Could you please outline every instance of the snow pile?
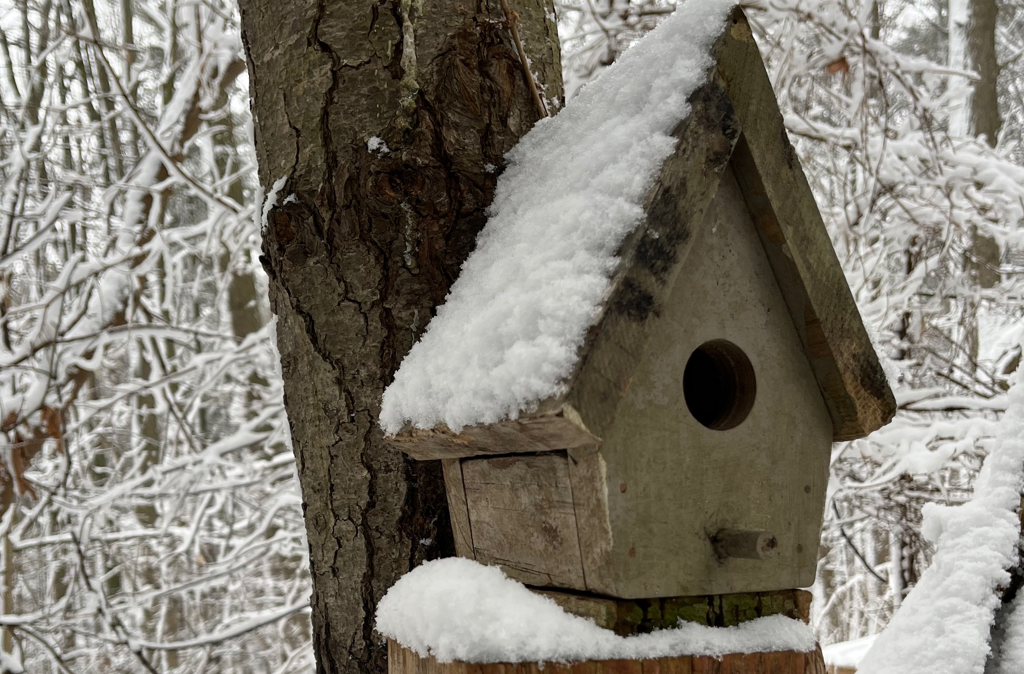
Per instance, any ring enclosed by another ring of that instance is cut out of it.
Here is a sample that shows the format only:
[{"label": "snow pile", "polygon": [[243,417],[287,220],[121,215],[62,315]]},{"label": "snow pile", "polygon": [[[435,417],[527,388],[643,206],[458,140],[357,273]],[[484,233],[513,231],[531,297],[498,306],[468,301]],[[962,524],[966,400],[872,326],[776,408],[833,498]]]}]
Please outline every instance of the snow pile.
[{"label": "snow pile", "polygon": [[829,645],[822,648],[824,662],[827,667],[856,669],[865,655],[875,642],[877,634],[853,640]]},{"label": "snow pile", "polygon": [[624,638],[581,617],[568,614],[551,599],[534,593],[499,570],[459,557],[425,563],[399,580],[380,601],[376,615],[377,631],[423,656],[432,655],[442,662],[460,661],[477,663],[510,662],[560,662],[607,659],[636,659],[691,655],[788,651],[808,652],[816,648],[812,630],[801,622],[780,616],[763,618],[734,627],[715,628],[682,622],[679,628]]},{"label": "snow pile", "polygon": [[4,672],[6,674],[23,674],[25,670],[21,661],[16,655],[4,652],[0,652],[0,672]]},{"label": "snow pile", "polygon": [[1018,555],[1019,523],[1017,514],[1024,477],[1024,385],[1018,372],[1016,385],[1010,391],[1008,408],[1002,419],[999,435],[975,483],[975,494],[971,501],[959,507],[947,507],[931,504],[925,505],[923,533],[938,545],[933,561],[860,665],[857,674],[932,674],[939,672],[962,674],[982,674],[990,650],[989,641],[991,626],[1000,601],[996,588],[1007,586],[1010,576],[1008,570],[1016,563]]},{"label": "snow pile", "polygon": [[537,124],[507,156],[509,166],[500,178],[488,222],[447,299],[403,363],[384,396],[380,420],[385,432],[395,435],[407,422],[428,429],[442,422],[455,431],[467,425],[489,423],[513,417],[560,391],[574,366],[587,329],[597,320],[617,261],[615,253],[623,239],[642,220],[642,202],[665,159],[675,150],[674,127],[689,114],[688,96],[705,82],[712,63],[710,48],[721,33],[734,0],[689,0],[571,101],[561,113]]}]

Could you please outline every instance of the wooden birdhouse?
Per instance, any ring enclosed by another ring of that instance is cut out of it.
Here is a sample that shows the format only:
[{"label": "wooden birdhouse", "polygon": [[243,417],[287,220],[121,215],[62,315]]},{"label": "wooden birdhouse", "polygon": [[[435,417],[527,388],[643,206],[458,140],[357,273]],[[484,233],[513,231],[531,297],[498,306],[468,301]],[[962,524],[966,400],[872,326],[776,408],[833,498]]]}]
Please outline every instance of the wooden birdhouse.
[{"label": "wooden birdhouse", "polygon": [[560,588],[626,599],[771,591],[808,586],[814,581],[832,442],[863,437],[892,419],[895,403],[785,128],[770,83],[745,17],[736,9],[710,49],[714,62],[706,81],[689,95],[690,112],[674,130],[678,143],[644,202],[645,218],[622,242],[608,294],[577,353],[573,371],[554,394],[513,419],[465,426],[456,433],[443,426],[401,429],[388,442],[415,459],[442,459],[458,555],[501,566],[508,575],[534,587]]}]

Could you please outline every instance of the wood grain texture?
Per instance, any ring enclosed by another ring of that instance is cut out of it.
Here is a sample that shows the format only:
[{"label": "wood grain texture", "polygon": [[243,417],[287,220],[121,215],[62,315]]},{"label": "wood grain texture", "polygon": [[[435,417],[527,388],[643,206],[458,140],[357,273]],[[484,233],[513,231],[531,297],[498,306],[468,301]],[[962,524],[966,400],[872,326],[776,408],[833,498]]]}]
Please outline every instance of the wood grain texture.
[{"label": "wood grain texture", "polygon": [[462,471],[476,560],[482,563],[500,565],[509,576],[529,585],[562,587],[578,590],[586,590],[567,456],[563,453],[468,459],[462,461]]},{"label": "wood grain texture", "polygon": [[794,321],[801,333],[822,391],[833,417],[835,441],[860,438],[888,423],[896,412],[895,400],[869,338],[809,186],[790,142],[769,79],[743,12],[736,9],[722,38],[716,47],[717,69],[728,91],[742,131],[733,159],[736,174]]},{"label": "wood grain texture", "polygon": [[442,465],[446,493],[456,552],[458,556],[470,559],[476,559],[473,545],[471,528],[460,459],[444,459]]},{"label": "wood grain texture", "polygon": [[568,465],[586,587],[590,593],[611,595],[614,588],[614,580],[610,573],[610,555],[613,543],[611,526],[608,516],[608,505],[607,482],[604,467],[604,462],[597,445],[567,450]]},{"label": "wood grain texture", "polygon": [[419,460],[448,459],[496,454],[533,453],[590,446],[594,446],[599,440],[582,425],[571,408],[563,405],[554,413],[544,413],[515,420],[507,420],[492,424],[465,428],[459,433],[454,433],[443,426],[432,429],[407,429],[393,437],[385,439],[389,446]]},{"label": "wood grain texture", "polygon": [[675,658],[662,658],[642,660],[643,674],[692,674],[692,658],[686,657],[677,657]]},{"label": "wood grain texture", "polygon": [[720,657],[708,656],[684,656],[635,660],[604,660],[567,663],[505,663],[477,664],[460,662],[440,663],[432,656],[422,657],[389,638],[388,643],[389,674],[827,674],[820,648],[807,653],[782,652],[739,654],[728,654]]}]

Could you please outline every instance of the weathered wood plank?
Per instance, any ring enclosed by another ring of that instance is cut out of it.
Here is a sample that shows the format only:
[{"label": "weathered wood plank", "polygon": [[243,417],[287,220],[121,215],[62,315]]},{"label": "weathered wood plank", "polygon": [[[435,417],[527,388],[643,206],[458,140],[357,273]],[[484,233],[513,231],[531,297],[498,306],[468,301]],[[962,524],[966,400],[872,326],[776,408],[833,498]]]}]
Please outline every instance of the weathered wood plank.
[{"label": "weathered wood plank", "polygon": [[643,674],[643,669],[642,660],[627,660],[619,659],[617,660],[608,660],[602,661],[603,665],[604,674]]},{"label": "weathered wood plank", "polygon": [[716,658],[708,656],[693,656],[691,660],[692,674],[720,674],[720,661]]},{"label": "weathered wood plank", "polygon": [[482,563],[500,565],[508,575],[529,585],[562,587],[579,590],[586,590],[567,456],[565,452],[462,460],[462,473],[476,559]]},{"label": "weathered wood plank", "polygon": [[457,556],[472,559],[476,558],[473,546],[471,528],[460,459],[444,459],[442,465],[447,499]]},{"label": "weathered wood plank", "polygon": [[760,665],[760,654],[728,654],[721,657],[719,664],[719,671],[723,674],[754,674],[756,670],[754,668]]},{"label": "weathered wood plank", "polygon": [[815,651],[804,654],[804,666],[806,674],[827,674],[827,670],[824,661],[820,645],[816,645]]},{"label": "weathered wood plank", "polygon": [[692,674],[692,658],[685,656],[678,657],[651,659],[643,660],[643,674]]},{"label": "weathered wood plank", "polygon": [[806,659],[803,653],[785,652],[776,655],[774,658],[766,659],[766,674],[805,674],[806,668]]},{"label": "weathered wood plank", "polygon": [[573,674],[604,674],[604,663],[601,661],[587,661],[583,662],[575,663],[572,666],[572,670]]},{"label": "weathered wood plank", "polygon": [[[514,421],[508,420],[488,425],[467,427],[457,434],[442,426],[431,429],[408,429],[386,440],[389,446],[419,460],[449,459],[500,454],[533,453],[568,449],[596,445],[600,440],[588,431],[572,408],[556,402],[542,407],[538,413]],[[557,407],[556,411],[543,411],[553,406]]]},{"label": "weathered wood plank", "polygon": [[789,139],[770,83],[749,26],[741,11],[737,10],[716,50],[718,67],[743,132],[733,157],[737,177],[787,301],[794,322],[801,331],[813,366],[832,415],[836,441],[859,438],[889,422],[897,406],[848,286],[811,191]]},{"label": "weathered wood plank", "polygon": [[389,674],[827,674],[820,649],[807,653],[780,652],[770,653],[730,654],[719,657],[685,655],[676,657],[638,660],[609,660],[566,663],[512,663],[476,664],[459,662],[439,663],[432,657],[423,658],[389,639],[388,646]]},{"label": "weathered wood plank", "polygon": [[609,559],[613,543],[611,526],[608,513],[608,498],[603,458],[597,450],[597,446],[572,449],[568,451],[568,466],[580,543],[581,554],[586,587],[591,593],[613,595],[614,586]]}]

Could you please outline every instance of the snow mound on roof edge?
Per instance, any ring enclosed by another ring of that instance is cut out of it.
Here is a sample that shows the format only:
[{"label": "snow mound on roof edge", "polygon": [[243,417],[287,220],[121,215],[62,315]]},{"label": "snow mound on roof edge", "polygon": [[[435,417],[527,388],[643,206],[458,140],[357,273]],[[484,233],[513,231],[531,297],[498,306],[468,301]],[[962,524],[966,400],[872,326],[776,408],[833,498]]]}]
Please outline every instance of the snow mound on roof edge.
[{"label": "snow mound on roof edge", "polygon": [[[993,447],[976,480],[972,500],[952,508],[928,503],[924,512],[923,533],[937,543],[933,560],[860,664],[857,674],[932,674],[939,671],[960,674],[983,674],[989,656],[991,628],[1000,604],[997,588],[1007,586],[1010,579],[1009,569],[1017,563],[1020,526],[1017,513],[1024,476],[1024,373],[1018,369],[1015,382],[1008,394],[1008,405]],[[1024,671],[1019,665],[1014,671]]]},{"label": "snow mound on roof edge", "polygon": [[488,221],[445,302],[402,364],[383,397],[380,423],[387,434],[395,434],[407,423],[422,429],[443,423],[456,432],[466,425],[493,423],[531,409],[541,400],[560,393],[573,368],[588,328],[596,321],[607,295],[619,245],[642,218],[642,201],[676,143],[670,132],[689,114],[688,96],[705,82],[712,63],[710,49],[722,29],[735,0],[689,0],[575,97],[556,117],[540,121],[507,155],[508,166],[499,179]]},{"label": "snow mound on roof edge", "polygon": [[815,639],[809,627],[801,622],[780,616],[762,618],[733,627],[715,628],[682,622],[678,628],[624,638],[583,618],[569,614],[549,598],[534,593],[496,568],[458,557],[424,563],[400,579],[380,601],[376,615],[376,631],[425,657],[431,654],[441,662],[461,661],[475,663],[516,662],[559,662],[612,659],[636,659],[694,655],[788,651],[808,652],[816,648]]}]

